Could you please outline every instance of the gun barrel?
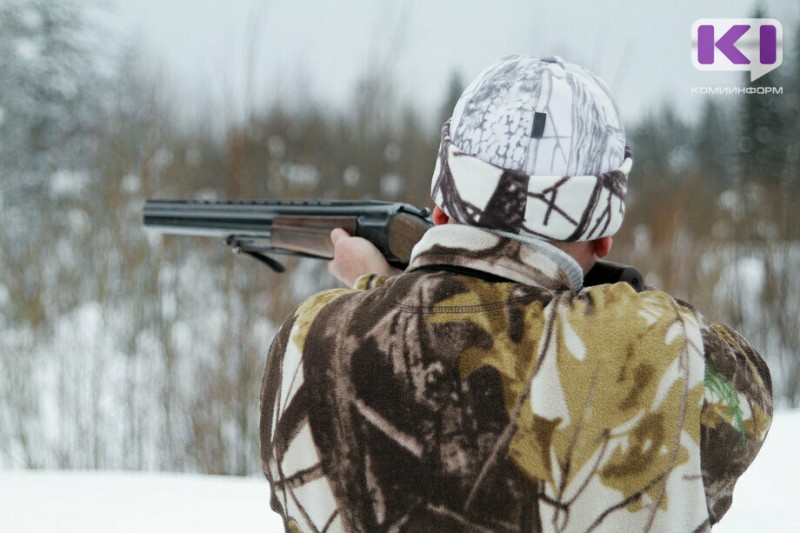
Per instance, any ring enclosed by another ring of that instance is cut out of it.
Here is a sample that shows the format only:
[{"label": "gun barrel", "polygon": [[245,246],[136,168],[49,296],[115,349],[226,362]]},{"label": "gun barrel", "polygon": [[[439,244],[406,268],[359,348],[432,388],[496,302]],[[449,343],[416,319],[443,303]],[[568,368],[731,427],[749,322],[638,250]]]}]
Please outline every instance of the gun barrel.
[{"label": "gun barrel", "polygon": [[146,200],[143,212],[143,221],[146,228],[170,234],[227,237],[233,234],[248,236],[270,237],[274,213],[265,212],[248,205],[236,206],[227,203],[161,200]]},{"label": "gun barrel", "polygon": [[300,202],[258,201],[146,200],[143,212],[145,227],[165,233],[227,237],[231,235],[262,237],[269,237],[276,217],[311,217],[354,218],[364,216],[388,216],[403,212],[426,218],[426,214],[410,205],[401,203],[373,201],[304,201]]},{"label": "gun barrel", "polygon": [[233,235],[269,237],[276,211],[255,202],[234,202],[159,200],[147,200],[143,209],[144,227],[165,233],[187,235],[212,236],[226,237]]}]

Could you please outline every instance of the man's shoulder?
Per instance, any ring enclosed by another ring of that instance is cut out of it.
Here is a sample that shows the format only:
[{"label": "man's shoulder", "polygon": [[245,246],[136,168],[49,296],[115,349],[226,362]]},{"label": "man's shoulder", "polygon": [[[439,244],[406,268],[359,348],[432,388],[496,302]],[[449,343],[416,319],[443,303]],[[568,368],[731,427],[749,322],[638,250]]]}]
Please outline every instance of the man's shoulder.
[{"label": "man's shoulder", "polygon": [[624,345],[628,343],[647,344],[654,349],[659,346],[671,345],[679,338],[698,348],[698,355],[702,356],[703,332],[707,325],[701,315],[666,292],[650,289],[638,292],[625,282],[594,286],[583,289],[572,298],[565,300],[566,306],[562,313],[565,320],[584,338],[610,345]]},{"label": "man's shoulder", "polygon": [[340,288],[335,289],[331,289],[319,292],[305,299],[296,309],[293,315],[295,320],[312,319],[324,308],[339,299],[346,296],[360,293],[361,291],[356,289]]},{"label": "man's shoulder", "polygon": [[575,302],[587,302],[591,308],[618,314],[666,313],[697,317],[698,315],[692,306],[685,302],[678,299],[663,291],[651,288],[638,292],[629,284],[624,282],[586,287],[576,295]]}]

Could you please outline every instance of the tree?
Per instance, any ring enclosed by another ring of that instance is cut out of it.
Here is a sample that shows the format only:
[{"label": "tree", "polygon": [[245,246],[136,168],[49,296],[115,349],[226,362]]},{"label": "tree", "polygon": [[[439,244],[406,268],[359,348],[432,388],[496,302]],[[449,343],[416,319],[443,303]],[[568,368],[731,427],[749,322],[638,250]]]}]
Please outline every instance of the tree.
[{"label": "tree", "polygon": [[[786,99],[783,95],[769,94],[744,94],[742,100],[742,119],[738,142],[741,177],[746,181],[775,181],[779,179],[785,167],[788,144],[786,133],[789,125],[787,121]],[[745,83],[751,87],[770,87],[782,85],[779,71],[775,70],[750,83],[749,72],[745,74]],[[753,18],[766,18],[764,10],[759,6],[752,15]]]},{"label": "tree", "polygon": [[460,72],[455,70],[451,73],[445,97],[440,107],[438,125],[442,125],[447,120],[451,117],[454,108],[465,88],[464,82]]},{"label": "tree", "polygon": [[704,102],[699,121],[695,127],[694,157],[699,174],[718,185],[722,185],[732,182],[736,177],[737,154],[735,141],[736,133],[729,125],[733,122],[727,109],[711,98],[707,98]]},{"label": "tree", "polygon": [[[782,181],[794,191],[800,190],[800,39],[796,39],[793,54],[785,54],[784,62],[789,70],[788,82],[785,87],[787,104],[787,127],[786,132],[788,148],[785,172],[781,175]],[[800,22],[796,27],[795,36],[800,30]]]},{"label": "tree", "polygon": [[75,303],[74,293],[80,293],[67,264],[76,258],[63,239],[87,224],[85,216],[76,212],[73,218],[65,206],[88,189],[93,178],[89,165],[95,144],[89,133],[96,127],[103,88],[102,79],[81,39],[85,26],[80,9],[74,2],[57,0],[6,0],[0,4],[0,139],[0,240],[0,291],[6,295],[0,309],[0,327],[4,328],[0,341],[0,416],[7,423],[0,434],[0,448],[7,448],[27,466],[41,466],[47,463],[41,423],[41,392],[36,385],[41,378],[42,356],[41,347],[46,345],[54,326],[53,319]]}]

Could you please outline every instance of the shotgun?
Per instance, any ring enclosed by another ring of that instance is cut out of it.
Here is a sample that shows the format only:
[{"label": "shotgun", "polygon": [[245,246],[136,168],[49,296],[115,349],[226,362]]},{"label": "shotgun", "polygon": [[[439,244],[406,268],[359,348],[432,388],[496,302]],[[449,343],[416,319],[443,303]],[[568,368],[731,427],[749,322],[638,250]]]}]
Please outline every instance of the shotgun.
[{"label": "shotgun", "polygon": [[[197,200],[146,200],[143,212],[143,221],[146,228],[168,234],[189,235],[220,238],[237,253],[242,253],[255,258],[277,272],[284,272],[286,268],[269,255],[278,254],[332,260],[334,248],[329,236],[332,229],[343,228],[351,235],[366,238],[378,248],[392,266],[403,269],[408,265],[413,247],[432,225],[429,210],[398,202],[321,200],[309,201],[219,201]],[[641,274],[633,267],[606,261],[599,261],[586,276],[584,282],[587,286],[624,281],[640,292],[644,287]]]}]

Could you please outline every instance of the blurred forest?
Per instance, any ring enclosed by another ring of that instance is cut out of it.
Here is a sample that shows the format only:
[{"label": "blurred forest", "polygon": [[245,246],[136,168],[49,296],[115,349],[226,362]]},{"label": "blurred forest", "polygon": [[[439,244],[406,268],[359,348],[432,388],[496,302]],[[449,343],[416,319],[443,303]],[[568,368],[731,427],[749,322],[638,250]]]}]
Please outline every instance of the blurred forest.
[{"label": "blurred forest", "polygon": [[[447,116],[464,83],[455,72],[439,117],[425,117],[396,97],[385,68],[364,73],[348,109],[338,110],[310,101],[280,102],[219,134],[209,117],[188,129],[175,126],[174,111],[157,77],[144,68],[132,47],[98,61],[82,37],[92,31],[74,3],[57,0],[5,0],[0,3],[0,426],[0,468],[49,468],[163,470],[245,475],[259,471],[257,430],[260,377],[268,344],[284,316],[310,293],[336,285],[321,262],[288,260],[289,273],[276,275],[252,260],[232,256],[222,242],[184,237],[162,237],[142,231],[141,210],[145,198],[264,199],[334,198],[399,200],[430,206],[428,187],[438,144],[439,120]],[[634,160],[625,226],[615,239],[614,260],[633,264],[646,273],[648,283],[689,301],[709,316],[737,328],[764,354],[773,373],[779,406],[800,405],[800,50],[785,50],[784,66],[754,83],[785,88],[782,95],[708,96],[695,120],[686,122],[667,104],[627,129]]]}]

